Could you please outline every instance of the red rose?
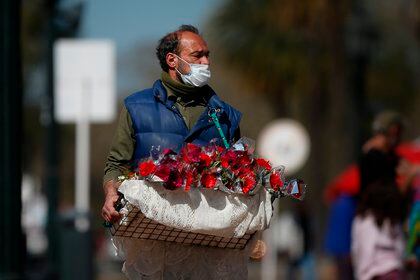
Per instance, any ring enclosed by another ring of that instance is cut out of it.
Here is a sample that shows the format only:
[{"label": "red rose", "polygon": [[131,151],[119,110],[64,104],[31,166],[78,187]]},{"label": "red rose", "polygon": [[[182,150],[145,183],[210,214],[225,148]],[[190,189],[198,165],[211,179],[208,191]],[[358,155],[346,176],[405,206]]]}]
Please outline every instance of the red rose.
[{"label": "red rose", "polygon": [[227,168],[232,165],[236,157],[236,154],[232,151],[228,151],[222,155],[221,158],[221,164],[223,168]]},{"label": "red rose", "polygon": [[144,177],[148,176],[152,174],[156,171],[156,166],[151,159],[147,161],[141,162],[139,165],[139,171],[140,175]]},{"label": "red rose", "polygon": [[187,143],[181,150],[180,153],[182,160],[187,163],[196,163],[200,161],[200,160],[199,156],[201,152],[201,148],[200,147],[196,145],[191,143]]},{"label": "red rose", "polygon": [[277,173],[272,173],[270,176],[270,184],[273,189],[274,190],[276,191],[280,189],[283,185],[283,181],[281,179],[280,175]]},{"label": "red rose", "polygon": [[201,184],[205,187],[211,189],[213,189],[215,186],[217,181],[217,177],[213,174],[206,173],[201,176]]},{"label": "red rose", "polygon": [[162,153],[163,156],[171,155],[175,155],[176,154],[172,149],[166,148],[165,148]]},{"label": "red rose", "polygon": [[269,161],[266,160],[261,158],[259,158],[255,159],[255,160],[258,166],[263,168],[268,171],[270,171],[272,168],[269,162]]},{"label": "red rose", "polygon": [[157,176],[165,182],[168,182],[171,171],[170,167],[168,165],[162,164],[157,167],[155,174]]},{"label": "red rose", "polygon": [[249,165],[251,163],[251,159],[248,154],[247,152],[243,151],[237,151],[236,154],[235,165],[246,166],[244,165]]},{"label": "red rose", "polygon": [[201,162],[205,167],[209,167],[210,166],[212,162],[212,158],[208,155],[203,153],[202,152],[199,156]]},{"label": "red rose", "polygon": [[171,189],[177,189],[182,187],[184,182],[184,179],[180,172],[177,170],[172,170],[172,172],[171,172],[168,180],[164,184],[166,188]]},{"label": "red rose", "polygon": [[242,183],[242,190],[244,194],[250,193],[248,192],[254,187],[256,183],[255,176],[251,175],[246,177],[245,177]]},{"label": "red rose", "polygon": [[254,176],[254,172],[251,168],[247,167],[242,167],[235,171],[234,174],[239,176],[240,178],[244,178],[250,176]]},{"label": "red rose", "polygon": [[194,180],[194,176],[192,172],[187,172],[185,175],[185,191],[189,191]]}]

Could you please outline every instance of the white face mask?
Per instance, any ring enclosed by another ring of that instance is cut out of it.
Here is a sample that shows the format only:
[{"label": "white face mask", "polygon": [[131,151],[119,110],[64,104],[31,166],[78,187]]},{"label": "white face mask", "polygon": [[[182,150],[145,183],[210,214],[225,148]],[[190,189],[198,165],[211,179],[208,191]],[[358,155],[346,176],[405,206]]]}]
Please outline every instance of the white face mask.
[{"label": "white face mask", "polygon": [[186,61],[178,56],[177,57],[190,66],[190,73],[186,74],[182,74],[177,68],[176,71],[180,74],[182,81],[186,84],[191,85],[197,87],[201,87],[207,84],[211,76],[211,73],[209,69],[209,65],[205,64],[194,64],[186,62]]}]

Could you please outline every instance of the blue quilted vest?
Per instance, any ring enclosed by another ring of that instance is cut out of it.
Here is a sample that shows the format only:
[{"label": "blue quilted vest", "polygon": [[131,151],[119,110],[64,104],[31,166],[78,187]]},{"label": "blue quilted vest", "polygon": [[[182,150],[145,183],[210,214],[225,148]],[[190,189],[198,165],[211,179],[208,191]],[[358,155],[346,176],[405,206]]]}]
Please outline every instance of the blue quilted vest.
[{"label": "blue quilted vest", "polygon": [[166,90],[162,84],[161,80],[157,80],[151,88],[135,93],[127,97],[124,102],[132,120],[135,137],[135,151],[131,163],[136,164],[141,159],[149,156],[152,148],[160,147],[161,149],[168,148],[178,151],[187,142],[194,143],[198,145],[204,145],[208,143],[213,139],[217,139],[217,144],[224,146],[220,136],[209,114],[209,109],[215,109],[222,129],[228,141],[232,141],[236,130],[238,129],[241,117],[241,113],[221,100],[213,91],[211,96],[208,102],[207,107],[194,126],[189,130],[186,125],[182,116],[175,106],[174,101],[167,99],[167,94]]}]

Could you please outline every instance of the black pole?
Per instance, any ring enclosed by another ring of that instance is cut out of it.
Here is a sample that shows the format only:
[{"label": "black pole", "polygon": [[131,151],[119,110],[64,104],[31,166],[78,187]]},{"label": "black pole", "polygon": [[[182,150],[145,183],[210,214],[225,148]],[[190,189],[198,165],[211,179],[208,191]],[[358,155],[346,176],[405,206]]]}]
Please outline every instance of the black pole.
[{"label": "black pole", "polygon": [[0,279],[23,279],[24,241],[21,225],[21,156],[22,134],[22,81],[21,62],[20,39],[20,15],[21,1],[17,0],[5,0],[0,2],[0,36],[1,40],[0,45],[0,52],[2,56],[0,60],[0,82],[1,86],[0,111],[1,116],[0,121],[0,188],[2,189],[0,197],[0,214],[2,218],[0,222]]},{"label": "black pole", "polygon": [[359,151],[366,136],[370,134],[370,126],[365,125],[368,118],[368,107],[366,103],[366,78],[369,65],[373,50],[379,35],[366,6],[364,1],[358,0],[352,2],[352,11],[349,23],[346,32],[346,45],[348,56],[349,66],[349,79],[351,87],[352,101],[353,108],[355,108],[352,126],[350,129],[355,131],[355,141],[354,142],[356,151]]},{"label": "black pole", "polygon": [[54,118],[54,109],[53,58],[53,45],[56,38],[55,20],[56,14],[56,0],[49,0],[47,3],[47,13],[48,17],[47,36],[47,89],[43,115],[46,116],[45,122],[46,126],[45,144],[44,148],[46,160],[45,186],[48,202],[48,220],[47,224],[48,246],[49,273],[51,279],[57,279],[59,274],[60,255],[59,250],[59,227],[57,211],[58,207],[59,184],[58,179],[58,141],[58,128]]},{"label": "black pole", "polygon": [[[61,217],[58,213],[59,191],[60,184],[59,179],[59,168],[60,160],[58,151],[60,141],[58,125],[54,117],[54,67],[53,54],[54,42],[61,37],[73,37],[78,29],[80,17],[83,5],[81,2],[66,10],[59,9],[59,0],[47,0],[47,14],[48,18],[47,35],[47,88],[43,116],[46,116],[45,122],[46,126],[45,150],[46,166],[45,188],[48,201],[48,218],[47,231],[49,246],[48,250],[49,268],[49,279],[73,279],[77,276],[69,276],[71,270],[78,271],[78,267],[73,267],[66,271],[66,265],[69,261],[68,254],[72,255],[77,254],[77,250],[68,245],[72,244],[76,246],[81,244],[72,243],[72,239],[66,239],[66,230]],[[67,248],[70,252],[63,252]],[[84,256],[78,258],[84,260]],[[78,259],[77,256],[73,259]]]}]

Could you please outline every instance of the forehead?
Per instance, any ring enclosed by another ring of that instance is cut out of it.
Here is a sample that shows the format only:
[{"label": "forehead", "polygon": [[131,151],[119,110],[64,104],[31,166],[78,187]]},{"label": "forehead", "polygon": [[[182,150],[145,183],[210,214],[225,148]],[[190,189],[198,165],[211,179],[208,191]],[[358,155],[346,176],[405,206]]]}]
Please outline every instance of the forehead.
[{"label": "forehead", "polygon": [[179,44],[180,50],[180,52],[193,52],[197,51],[200,52],[204,51],[208,51],[207,43],[204,40],[200,35],[187,31],[181,33],[180,46]]}]

